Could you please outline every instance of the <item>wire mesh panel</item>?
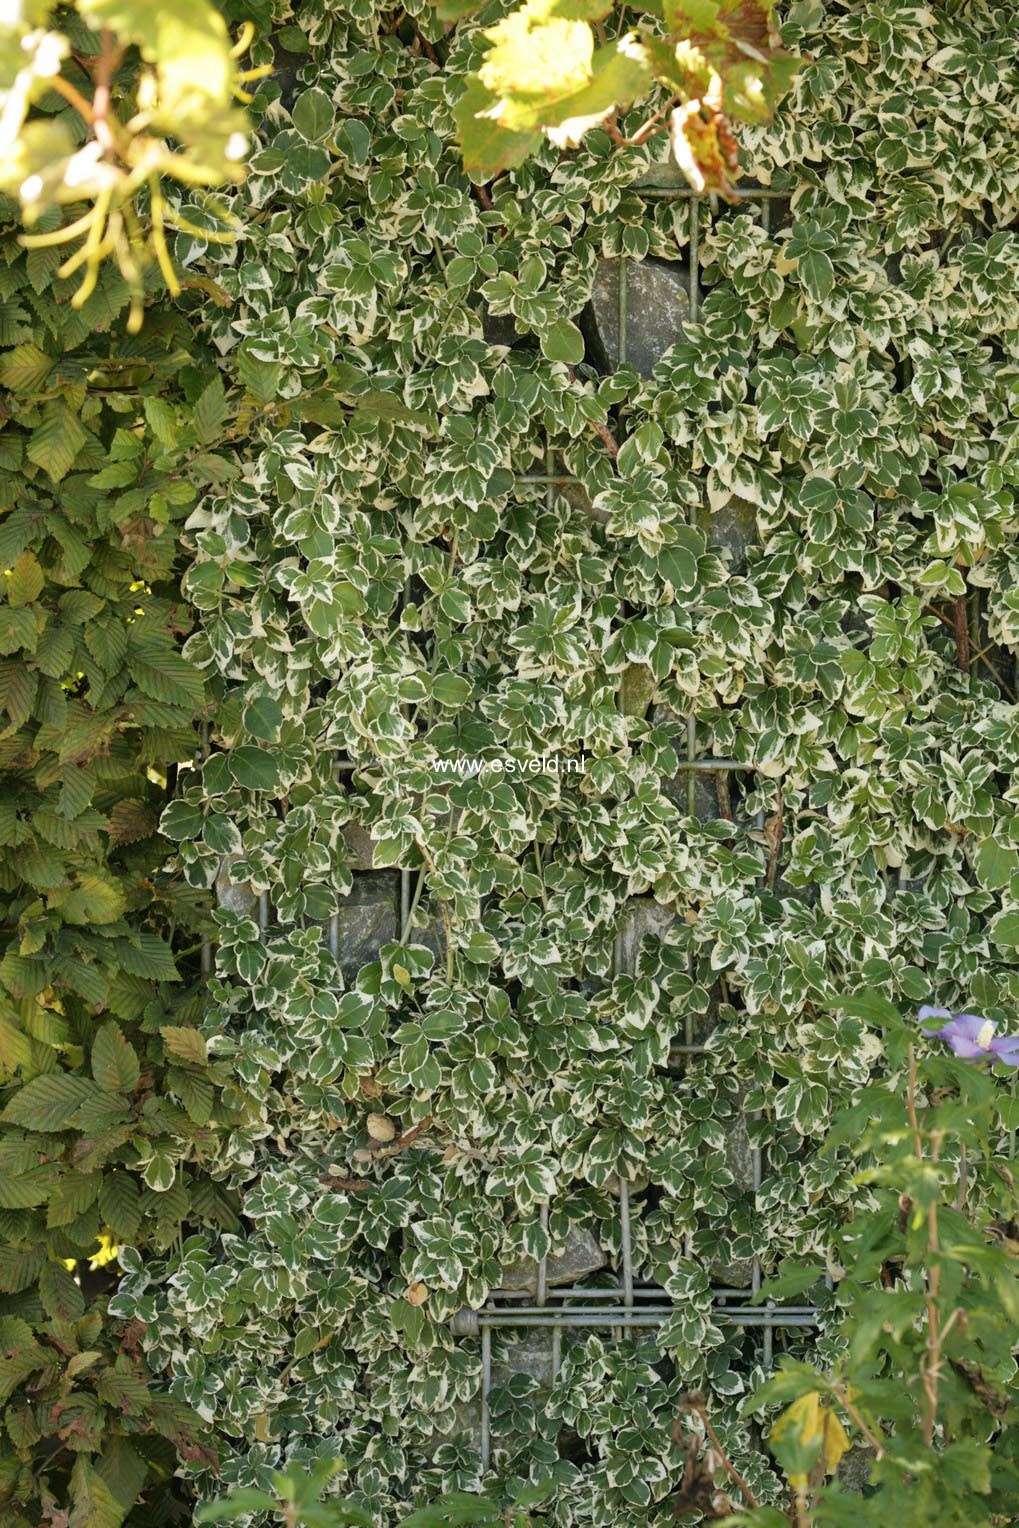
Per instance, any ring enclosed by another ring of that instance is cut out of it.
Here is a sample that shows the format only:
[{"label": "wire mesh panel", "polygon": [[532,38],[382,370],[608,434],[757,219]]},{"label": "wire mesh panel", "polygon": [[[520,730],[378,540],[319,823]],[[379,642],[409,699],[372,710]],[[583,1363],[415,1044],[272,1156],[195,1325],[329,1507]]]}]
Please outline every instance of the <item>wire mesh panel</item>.
[{"label": "wire mesh panel", "polygon": [[[521,1334],[537,1329],[551,1331],[551,1375],[554,1383],[561,1367],[564,1337],[568,1334],[602,1332],[620,1338],[627,1333],[657,1328],[674,1316],[679,1307],[662,1288],[635,1280],[631,1194],[633,1186],[624,1179],[618,1182],[617,1282],[606,1287],[573,1285],[550,1289],[548,1256],[536,1260],[532,1290],[495,1290],[479,1310],[463,1310],[452,1321],[455,1334],[481,1340],[480,1447],[483,1469],[491,1465],[492,1442],[490,1399],[493,1386],[493,1332]],[[760,1333],[761,1359],[767,1369],[773,1365],[775,1332],[785,1329],[809,1330],[818,1324],[818,1308],[811,1304],[754,1303],[763,1283],[760,1259],[755,1253],[751,1261],[749,1289],[718,1286],[711,1289],[711,1317],[716,1324]],[[737,773],[753,773],[753,767],[730,758],[701,756],[695,720],[692,714],[685,721],[685,754],[677,766],[686,779],[686,801],[691,816],[696,815],[698,775],[713,776],[719,783],[721,795],[728,800],[727,778]],[[696,321],[700,311],[700,212],[705,200],[685,189],[642,187],[641,196],[687,205],[688,297],[690,319]],[[627,363],[630,322],[627,257],[618,256],[617,325],[619,364]],[[581,485],[579,479],[558,470],[554,451],[547,449],[543,472],[522,475],[521,481],[545,488],[546,502],[551,506],[557,489]],[[685,1016],[682,1042],[672,1048],[684,1057],[709,1053],[710,1047],[695,1038],[692,1013]],[[770,230],[772,202],[778,194],[761,188],[747,193],[743,201],[758,205],[764,229]],[[761,1146],[754,1144],[751,1155],[754,1193],[760,1193],[766,1164]],[[624,943],[621,930],[615,936],[613,974],[624,974]],[[540,1213],[547,1233],[549,1213],[547,1204]],[[763,830],[763,814],[757,814],[756,830]]]},{"label": "wire mesh panel", "polygon": [[[631,1333],[658,1329],[682,1308],[663,1288],[635,1278],[633,1184],[622,1178],[617,1182],[617,1222],[610,1241],[618,1248],[614,1282],[551,1286],[548,1254],[537,1260],[529,1288],[495,1290],[479,1310],[463,1309],[451,1323],[455,1335],[479,1339],[481,1360],[480,1447],[483,1468],[490,1467],[492,1450],[490,1398],[493,1387],[493,1333],[523,1334],[540,1329],[551,1333],[550,1370],[553,1384],[561,1369],[565,1340],[582,1333],[602,1333],[618,1340]],[[750,1261],[748,1288],[720,1284],[710,1289],[711,1320],[717,1325],[759,1334],[761,1360],[767,1369],[773,1362],[775,1333],[785,1330],[809,1330],[818,1324],[818,1308],[810,1304],[755,1303],[763,1281],[760,1259],[756,1252]],[[728,780],[737,774],[754,774],[753,765],[703,752],[693,714],[683,724],[684,755],[678,761],[690,816],[697,816],[698,778],[709,777],[717,783],[720,803],[729,803]],[[703,200],[684,188],[639,187],[642,198],[673,202],[686,206],[688,271],[687,294],[689,318],[696,322],[701,310],[700,229]],[[522,474],[517,481],[542,488],[547,506],[553,507],[557,490],[583,486],[579,478],[560,469],[554,448],[546,446],[543,471]],[[619,365],[627,363],[631,333],[629,259],[619,255],[616,323]],[[398,917],[401,943],[409,938],[423,884],[413,885],[415,871],[398,869]],[[696,1037],[692,1013],[684,1015],[682,1039],[671,1048],[684,1065],[689,1058],[710,1053],[710,1046]],[[342,918],[337,910],[329,919],[323,934],[334,961],[344,960]],[[743,203],[757,206],[765,229],[770,227],[772,202],[777,194],[763,189],[747,192]],[[759,1143],[750,1149],[753,1192],[759,1195],[765,1174],[765,1155]],[[617,929],[614,945],[612,975],[628,974],[623,929]],[[256,915],[260,930],[267,930],[271,916],[270,896],[264,891],[257,896]],[[336,779],[349,778],[357,766],[347,758],[335,763]],[[202,946],[202,973],[211,974],[214,965],[212,944]],[[549,1228],[549,1205],[539,1211],[547,1243]],[[201,757],[210,752],[207,727]],[[757,814],[756,829],[763,829],[763,814]],[[685,1251],[692,1256],[689,1233]]]}]

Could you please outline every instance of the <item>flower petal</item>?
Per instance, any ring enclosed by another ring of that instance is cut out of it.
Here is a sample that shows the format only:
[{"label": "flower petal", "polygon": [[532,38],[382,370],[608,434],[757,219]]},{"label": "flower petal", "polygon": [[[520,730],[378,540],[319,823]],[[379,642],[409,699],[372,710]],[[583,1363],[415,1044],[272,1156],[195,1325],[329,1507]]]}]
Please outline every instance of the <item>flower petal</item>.
[{"label": "flower petal", "polygon": [[955,1033],[945,1033],[943,1037],[949,1045],[953,1053],[960,1059],[982,1061],[989,1059],[991,1053],[978,1045],[968,1038]]},{"label": "flower petal", "polygon": [[950,1010],[929,1005],[922,1005],[918,1012],[918,1020],[922,1022],[927,1019],[934,1018],[942,1018],[949,1019],[952,1017]]},{"label": "flower petal", "polygon": [[960,1014],[953,1017],[949,1026],[956,1034],[968,1040],[976,1041],[988,1021],[982,1017],[974,1014]]}]

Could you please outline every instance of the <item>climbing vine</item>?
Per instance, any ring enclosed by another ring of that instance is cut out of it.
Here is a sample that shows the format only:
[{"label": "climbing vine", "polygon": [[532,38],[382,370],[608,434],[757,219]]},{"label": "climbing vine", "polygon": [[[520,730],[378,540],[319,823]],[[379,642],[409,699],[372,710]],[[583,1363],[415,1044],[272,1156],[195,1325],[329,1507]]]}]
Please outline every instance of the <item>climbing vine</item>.
[{"label": "climbing vine", "polygon": [[[629,1180],[637,1277],[661,1285],[676,1310],[655,1332],[568,1339],[554,1384],[542,1355],[497,1338],[491,1416],[494,1467],[503,1481],[556,1480],[543,1512],[562,1527],[670,1523],[684,1459],[669,1440],[682,1395],[702,1392],[725,1451],[762,1504],[784,1500],[784,1483],[739,1406],[764,1372],[761,1348],[716,1317],[711,1286],[748,1287],[751,1262],[827,1261],[858,1195],[851,1142],[821,1151],[833,1117],[889,1068],[879,1027],[827,1002],[836,989],[978,1012],[1012,1034],[1019,991],[1019,830],[1015,827],[1016,471],[1017,75],[1007,6],[799,0],[778,17],[783,48],[805,59],[771,123],[741,131],[747,199],[730,210],[688,201],[659,139],[622,146],[599,126],[476,185],[464,170],[456,117],[497,9],[450,28],[417,1],[402,12],[313,0],[274,22],[275,73],[257,84],[248,182],[222,195],[245,235],[231,246],[174,235],[182,293],[111,353],[124,387],[102,382],[86,325],[83,373],[60,326],[84,321],[35,285],[59,258],[19,252],[9,268],[17,363],[46,370],[10,424],[9,505],[83,482],[91,537],[96,502],[170,479],[104,527],[127,560],[123,593],[151,612],[164,678],[151,679],[127,606],[116,737],[149,749],[125,799],[163,807],[134,902],[110,901],[112,939],[66,915],[81,884],[11,888],[12,923],[45,916],[93,971],[113,940],[216,945],[199,1015],[146,972],[130,1013],[89,994],[51,1059],[12,1055],[5,1129],[27,1152],[16,1099],[48,1071],[104,1082],[86,1056],[114,1020],[140,1066],[114,1167],[158,1197],[187,1185],[182,1234],[108,1229],[124,1245],[108,1319],[138,1336],[155,1392],[197,1415],[220,1465],[188,1464],[197,1491],[274,1490],[274,1472],[342,1455],[332,1488],[388,1525],[439,1493],[481,1489],[478,1344],[449,1323],[501,1283],[504,1267],[586,1238],[607,1269],[619,1258],[619,1180]],[[698,282],[700,309],[630,307],[628,350],[611,324],[622,258],[632,292]],[[41,632],[59,599],[25,563],[9,614],[42,602]],[[818,1352],[835,1353],[839,1294],[822,1292]],[[66,1113],[53,1136],[69,1169],[86,1116]],[[74,452],[62,475],[39,463],[68,421]],[[145,572],[164,524],[172,538],[164,585]],[[45,579],[60,555],[41,530],[28,546]],[[44,1234],[31,1205],[15,1211],[22,1248]],[[204,1120],[189,1114],[195,1078],[214,1093]],[[93,678],[73,648],[64,695]],[[35,749],[51,748],[52,723],[25,718]],[[691,731],[695,757],[740,768],[683,772]],[[807,1337],[783,1336],[780,1356],[806,1358]],[[992,1165],[975,1165],[968,1190],[977,1204]],[[88,301],[125,305],[114,278]],[[614,124],[627,140],[647,117],[637,109]],[[105,878],[107,831],[88,862]]]}]

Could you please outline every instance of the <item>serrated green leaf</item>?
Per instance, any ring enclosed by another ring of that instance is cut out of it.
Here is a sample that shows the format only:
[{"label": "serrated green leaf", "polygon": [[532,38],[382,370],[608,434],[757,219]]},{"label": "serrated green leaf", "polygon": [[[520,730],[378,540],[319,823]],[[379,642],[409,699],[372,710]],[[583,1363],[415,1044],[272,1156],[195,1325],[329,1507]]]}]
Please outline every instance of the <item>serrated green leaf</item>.
[{"label": "serrated green leaf", "polygon": [[81,873],[75,885],[50,892],[48,900],[51,907],[59,911],[67,923],[79,925],[112,923],[119,919],[125,908],[125,895],[120,885],[95,873]]},{"label": "serrated green leaf", "polygon": [[166,1047],[168,1055],[179,1061],[200,1066],[206,1066],[208,1058],[206,1040],[197,1030],[182,1026],[161,1026],[160,1031]]},{"label": "serrated green leaf", "polygon": [[110,1488],[93,1467],[84,1453],[78,1453],[71,1476],[71,1513],[68,1528],[121,1528],[127,1509],[114,1495]]},{"label": "serrated green leaf", "polygon": [[31,551],[25,551],[11,569],[7,585],[7,594],[10,604],[15,607],[27,605],[37,599],[42,592],[45,582],[42,569]]},{"label": "serrated green leaf", "polygon": [[71,1273],[60,1263],[51,1260],[44,1266],[39,1279],[39,1294],[44,1308],[51,1317],[66,1321],[75,1321],[84,1313],[85,1301],[81,1289]]},{"label": "serrated green leaf", "polygon": [[140,1073],[140,1067],[136,1052],[115,1023],[107,1023],[98,1030],[92,1047],[91,1065],[94,1078],[99,1085],[109,1091],[131,1092],[137,1084]]},{"label": "serrated green leaf", "polygon": [[95,1088],[92,1082],[70,1073],[53,1073],[34,1078],[23,1086],[9,1101],[0,1117],[5,1122],[44,1132],[54,1132],[63,1129],[79,1107],[94,1094]]},{"label": "serrated green leaf", "polygon": [[198,440],[203,444],[210,444],[217,439],[227,415],[226,397],[222,379],[218,375],[205,388],[195,404],[192,416],[192,423]]},{"label": "serrated green leaf", "polygon": [[29,459],[44,470],[55,484],[66,476],[87,438],[87,434],[76,414],[63,401],[54,401],[45,406],[41,422],[32,433],[27,449]]},{"label": "serrated green leaf", "polygon": [[0,384],[15,393],[31,393],[41,391],[53,368],[53,359],[32,343],[21,343],[0,357]]},{"label": "serrated green leaf", "polygon": [[129,1242],[133,1241],[137,1234],[140,1222],[139,1190],[136,1182],[127,1172],[115,1171],[104,1174],[98,1196],[99,1212],[116,1237]]}]

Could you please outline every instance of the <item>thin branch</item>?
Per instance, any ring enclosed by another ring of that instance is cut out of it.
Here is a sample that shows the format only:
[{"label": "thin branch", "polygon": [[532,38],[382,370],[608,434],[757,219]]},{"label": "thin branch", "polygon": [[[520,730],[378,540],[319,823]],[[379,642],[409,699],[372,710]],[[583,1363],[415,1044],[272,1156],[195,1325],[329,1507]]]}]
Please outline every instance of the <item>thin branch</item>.
[{"label": "thin branch", "polygon": [[354,1154],[359,1160],[372,1160],[398,1154],[414,1142],[433,1122],[433,1114],[427,1114],[422,1120],[389,1143],[383,1143],[370,1147],[362,1148]]},{"label": "thin branch", "polygon": [[94,118],[93,107],[75,88],[60,76],[56,75],[50,78],[48,85],[67,101],[90,127],[94,125]]},{"label": "thin branch", "polygon": [[[921,1367],[921,1377],[924,1389],[922,1428],[925,1445],[930,1446],[933,1441],[936,1417],[941,1338],[939,1328],[940,1317],[937,1303],[940,1279],[937,1203],[933,1201],[928,1210],[928,1236],[927,1257],[935,1259],[927,1271],[926,1310],[927,1317],[926,1360]],[[908,1052],[909,1066],[906,1101],[907,1114],[913,1139],[915,1155],[919,1161],[923,1156],[923,1141],[916,1109],[917,1062],[914,1045],[910,1042]]]},{"label": "thin branch", "polygon": [[953,626],[955,634],[957,665],[962,672],[970,672],[970,643],[968,610],[966,596],[961,594],[953,603]]},{"label": "thin branch", "polygon": [[779,788],[776,812],[764,823],[764,835],[770,851],[765,878],[766,884],[770,891],[774,889],[778,865],[778,861],[783,839],[784,819],[784,797],[782,787]]},{"label": "thin branch", "polygon": [[96,64],[94,79],[95,83],[93,101],[93,126],[96,138],[106,154],[115,153],[115,142],[109,119],[110,109],[111,86],[114,73],[123,55],[123,48],[117,47],[112,30],[104,27],[101,34],[101,51]]},{"label": "thin branch", "polygon": [[[598,434],[605,444],[614,463],[616,462],[619,452],[619,447],[612,433],[606,424],[593,421],[589,421],[589,426]],[[567,369],[571,382],[577,383],[578,379],[573,368],[568,366]]]},{"label": "thin branch", "polygon": [[831,1385],[833,1396],[845,1411],[861,1434],[875,1451],[879,1460],[886,1452],[882,1439],[867,1423],[846,1392],[837,1382],[832,1381]]},{"label": "thin branch", "polygon": [[693,1411],[699,1418],[706,1434],[723,1467],[739,1488],[751,1509],[758,1509],[759,1503],[748,1484],[729,1459],[710,1421],[702,1397],[696,1392],[684,1397],[683,1403],[686,1408]]}]

